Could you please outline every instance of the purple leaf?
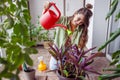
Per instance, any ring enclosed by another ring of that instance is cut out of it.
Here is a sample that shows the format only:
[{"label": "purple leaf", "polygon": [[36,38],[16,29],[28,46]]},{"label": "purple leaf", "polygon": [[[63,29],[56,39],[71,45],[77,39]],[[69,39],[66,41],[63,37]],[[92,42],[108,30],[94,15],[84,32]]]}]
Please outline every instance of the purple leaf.
[{"label": "purple leaf", "polygon": [[55,44],[54,46],[53,46],[49,44],[50,48],[49,49],[53,50],[57,55],[58,53],[58,49]]},{"label": "purple leaf", "polygon": [[99,53],[95,53],[93,54],[89,57],[87,58],[86,62],[87,62],[99,55]]},{"label": "purple leaf", "polygon": [[90,51],[96,48],[97,47],[92,47],[94,48],[91,48],[85,51],[84,54],[84,55],[88,53]]}]

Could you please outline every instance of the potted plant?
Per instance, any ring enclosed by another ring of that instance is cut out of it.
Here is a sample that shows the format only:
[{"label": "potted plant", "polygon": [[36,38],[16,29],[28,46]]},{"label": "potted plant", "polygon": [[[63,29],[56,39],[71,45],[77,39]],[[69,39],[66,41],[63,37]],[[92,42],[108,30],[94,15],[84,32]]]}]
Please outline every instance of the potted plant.
[{"label": "potted plant", "polygon": [[[112,53],[112,63],[111,61],[110,66],[115,66],[115,68],[107,68],[102,70],[105,71],[110,71],[113,73],[108,74],[104,74],[99,76],[99,80],[112,80],[112,79],[120,77],[120,62],[119,64],[120,60],[120,49],[116,50],[116,51]],[[113,0],[111,4],[111,6],[110,10],[107,15],[106,18],[107,19],[108,19],[114,14],[115,14],[115,21],[119,21],[120,19],[120,12],[119,10],[117,14],[113,13],[115,12],[119,5],[118,5],[120,2],[119,0]],[[112,33],[111,33],[110,37],[103,45],[99,47],[98,51],[100,51],[104,49],[105,48],[116,39],[119,37],[120,37],[120,28],[117,29],[117,30]]]},{"label": "potted plant", "polygon": [[[48,43],[52,44],[52,40],[53,40],[49,34],[50,32],[50,30],[45,30],[39,23],[38,21],[38,23],[35,27],[35,25],[31,25],[31,40],[36,42],[36,45],[43,45],[45,49],[49,48]],[[38,18],[39,18],[39,17],[38,16]]]},{"label": "potted plant", "polygon": [[87,72],[93,72],[91,73],[102,74],[98,72],[93,69],[90,65],[94,60],[92,59],[98,55],[97,53],[95,54],[90,55],[92,56],[87,56],[85,55],[96,47],[83,51],[85,50],[80,50],[77,45],[70,44],[72,43],[70,42],[69,41],[69,37],[67,41],[66,41],[65,45],[64,45],[59,49],[55,44],[51,45],[49,45],[50,47],[48,50],[51,55],[56,59],[58,63],[56,64],[58,67],[58,69],[56,69],[59,79],[60,80],[79,80],[86,79],[84,78],[89,75],[88,74]]},{"label": "potted plant", "polygon": [[36,45],[41,45],[44,39],[45,37],[46,39],[47,32],[44,32],[44,30],[42,26],[38,24],[37,26],[33,25],[31,27],[32,31],[31,29],[31,40],[36,42]]},{"label": "potted plant", "polygon": [[33,47],[32,46],[36,43],[33,41],[31,41],[30,36],[30,24],[31,19],[28,7],[28,0],[4,0],[0,1],[0,16],[2,16],[4,18],[0,24],[0,48],[3,48],[5,51],[6,56],[4,57],[0,57],[0,64],[2,64],[2,67],[0,73],[0,80],[4,78],[12,79],[17,80],[21,79],[18,76],[20,72],[19,67],[19,66],[25,62],[29,65],[31,66],[33,65],[33,61],[30,56],[32,54],[36,54],[38,50]]}]

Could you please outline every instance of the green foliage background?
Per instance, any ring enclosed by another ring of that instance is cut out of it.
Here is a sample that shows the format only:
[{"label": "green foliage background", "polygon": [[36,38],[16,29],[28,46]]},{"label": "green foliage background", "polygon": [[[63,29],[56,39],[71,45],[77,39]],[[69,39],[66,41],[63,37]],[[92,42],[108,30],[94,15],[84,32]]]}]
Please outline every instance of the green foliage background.
[{"label": "green foliage background", "polygon": [[[37,50],[34,48],[31,47],[35,44],[35,42],[30,40],[30,22],[31,18],[29,12],[28,5],[28,1],[26,0],[0,0],[0,16],[4,17],[5,18],[0,25],[0,48],[1,48],[5,49],[6,53],[6,57],[0,57],[0,63],[3,64],[4,68],[0,74],[0,80],[2,80],[3,77],[8,78],[10,78],[9,79],[14,77],[16,79],[14,80],[19,80],[18,73],[19,75],[19,71],[18,67],[25,62],[29,65],[31,66],[33,65],[33,61],[30,57],[30,54],[37,53]],[[9,31],[11,31],[11,34],[9,34]]]}]

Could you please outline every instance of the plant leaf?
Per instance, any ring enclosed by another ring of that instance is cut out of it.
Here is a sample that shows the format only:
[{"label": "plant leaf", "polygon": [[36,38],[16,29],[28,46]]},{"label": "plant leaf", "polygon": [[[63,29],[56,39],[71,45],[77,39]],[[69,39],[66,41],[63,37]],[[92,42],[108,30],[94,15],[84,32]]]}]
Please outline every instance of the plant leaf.
[{"label": "plant leaf", "polygon": [[116,59],[120,54],[120,50],[115,51],[117,52],[112,53],[112,59]]},{"label": "plant leaf", "polygon": [[87,62],[99,55],[99,51],[98,53],[95,53],[91,55],[91,56],[86,59],[86,63]]},{"label": "plant leaf", "polygon": [[110,65],[114,65],[118,63],[119,61],[120,60],[117,59],[113,60],[110,64]]},{"label": "plant leaf", "polygon": [[120,71],[120,68],[105,68],[107,69],[103,69],[103,71]]},{"label": "plant leaf", "polygon": [[115,11],[118,4],[118,0],[114,0],[112,4],[112,6],[108,14],[107,15],[106,19],[108,19]]},{"label": "plant leaf", "polygon": [[24,58],[27,64],[31,66],[33,65],[33,61],[32,60],[28,54],[24,54]]},{"label": "plant leaf", "polygon": [[67,78],[69,75],[69,74],[67,70],[63,70],[63,72]]},{"label": "plant leaf", "polygon": [[99,76],[99,80],[104,80],[109,79],[107,80],[112,79],[113,79],[117,77],[120,77],[120,73],[116,73],[118,74],[107,74],[101,75]]},{"label": "plant leaf", "polygon": [[116,13],[115,20],[116,21],[118,21],[120,17],[120,10],[117,15]]},{"label": "plant leaf", "polygon": [[84,54],[84,55],[92,50],[96,48],[97,47],[92,47],[94,48],[91,48],[85,51]]},{"label": "plant leaf", "polygon": [[57,57],[56,53],[52,50],[49,49],[48,52],[57,60],[58,60]]},{"label": "plant leaf", "polygon": [[97,50],[100,51],[104,48],[111,42],[117,38],[120,34],[120,28],[118,29],[117,29],[111,37]]}]

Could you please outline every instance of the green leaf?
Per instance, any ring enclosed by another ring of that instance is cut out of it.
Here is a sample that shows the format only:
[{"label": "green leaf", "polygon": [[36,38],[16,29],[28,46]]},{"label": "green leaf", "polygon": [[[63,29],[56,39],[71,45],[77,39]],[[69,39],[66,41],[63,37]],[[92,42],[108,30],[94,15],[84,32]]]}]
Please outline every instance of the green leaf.
[{"label": "green leaf", "polygon": [[120,54],[120,50],[118,50],[112,54],[112,59],[116,59]]},{"label": "green leaf", "polygon": [[56,53],[52,50],[48,50],[51,55],[57,60],[57,57]]},{"label": "green leaf", "polygon": [[7,78],[11,78],[16,75],[14,75],[14,74],[9,72],[5,70],[0,73],[0,78],[1,76]]},{"label": "green leaf", "polygon": [[112,6],[108,14],[107,15],[106,19],[108,19],[115,11],[118,4],[118,0],[114,0],[112,4]]},{"label": "green leaf", "polygon": [[23,7],[27,7],[27,1],[23,0],[21,0],[21,3]]},{"label": "green leaf", "polygon": [[103,71],[120,71],[120,68],[111,68],[109,69],[108,67],[107,69],[103,69]]},{"label": "green leaf", "polygon": [[6,43],[8,42],[4,39],[6,38],[1,38],[0,36],[0,46],[2,46]]},{"label": "green leaf", "polygon": [[120,60],[116,59],[114,60],[109,64],[111,65],[115,65],[117,62],[118,64],[118,61]]},{"label": "green leaf", "polygon": [[24,54],[24,58],[26,63],[31,66],[33,65],[33,62],[31,58],[28,54]]},{"label": "green leaf", "polygon": [[21,25],[22,27],[21,22],[20,24],[18,20],[17,23],[16,23],[14,28],[13,29],[14,34],[18,36],[21,34],[22,30],[21,29]]},{"label": "green leaf", "polygon": [[31,46],[35,45],[35,41],[29,41],[27,40],[26,44],[27,46]]},{"label": "green leaf", "polygon": [[7,15],[9,22],[9,27],[8,25],[7,29],[11,29],[13,27],[14,23],[14,22],[13,18],[9,15]]},{"label": "green leaf", "polygon": [[119,64],[115,66],[118,68],[120,68],[120,64]]},{"label": "green leaf", "polygon": [[11,39],[11,43],[12,43],[16,45],[16,43],[22,44],[22,39],[17,35],[12,35]]},{"label": "green leaf", "polygon": [[111,42],[117,38],[120,34],[120,28],[118,29],[117,29],[111,37],[97,50],[100,51],[104,48]]},{"label": "green leaf", "polygon": [[21,5],[21,1],[17,0],[16,3],[18,5],[18,9],[21,9],[22,3]]},{"label": "green leaf", "polygon": [[108,80],[113,79],[117,77],[120,77],[120,73],[116,74],[104,74],[99,76],[99,80]]},{"label": "green leaf", "polygon": [[67,77],[69,76],[69,74],[67,70],[63,70],[64,75]]},{"label": "green leaf", "polygon": [[15,60],[14,64],[14,68],[13,66],[10,67],[13,67],[13,70],[18,69],[19,66],[24,63],[24,55],[23,54],[19,54],[19,55],[13,58],[15,58],[14,62]]},{"label": "green leaf", "polygon": [[0,63],[3,64],[8,64],[8,63],[5,59],[0,57]]},{"label": "green leaf", "polygon": [[84,76],[78,76],[78,78],[80,78],[82,80],[86,80]]},{"label": "green leaf", "polygon": [[24,49],[26,53],[27,51],[27,54],[34,54],[32,53],[36,54],[38,51],[34,48],[26,48]]},{"label": "green leaf", "polygon": [[11,3],[10,7],[10,11],[13,12],[17,9],[15,4]]},{"label": "green leaf", "polygon": [[20,16],[21,10],[19,9],[15,12],[15,16],[18,17]]},{"label": "green leaf", "polygon": [[115,21],[119,21],[118,20],[120,17],[120,10],[117,15],[116,13],[115,20]]}]

